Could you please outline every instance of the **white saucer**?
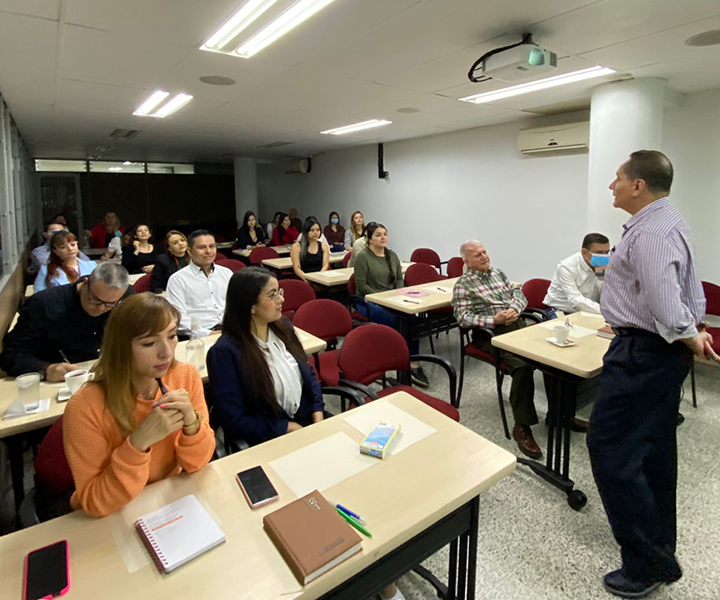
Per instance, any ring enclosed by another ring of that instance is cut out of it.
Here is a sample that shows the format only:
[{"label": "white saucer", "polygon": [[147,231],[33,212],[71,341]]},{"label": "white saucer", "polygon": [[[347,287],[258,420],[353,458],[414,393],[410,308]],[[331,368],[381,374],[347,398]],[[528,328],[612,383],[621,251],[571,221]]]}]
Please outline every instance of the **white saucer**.
[{"label": "white saucer", "polygon": [[72,395],[72,393],[68,387],[62,387],[58,392],[57,398],[57,402],[65,402],[69,400]]},{"label": "white saucer", "polygon": [[557,341],[555,337],[549,337],[544,339],[555,345],[562,348],[575,346],[579,342],[568,339],[565,343],[561,343]]}]

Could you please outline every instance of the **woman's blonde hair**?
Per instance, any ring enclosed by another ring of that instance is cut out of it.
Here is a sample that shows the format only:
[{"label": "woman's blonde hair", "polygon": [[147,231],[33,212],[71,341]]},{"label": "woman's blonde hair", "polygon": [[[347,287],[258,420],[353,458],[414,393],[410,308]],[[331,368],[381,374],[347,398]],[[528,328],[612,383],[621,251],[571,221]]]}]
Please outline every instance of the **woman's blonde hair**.
[{"label": "woman's blonde hair", "polygon": [[[350,221],[350,229],[352,232],[353,240],[353,244],[358,238],[363,237],[364,229],[364,214],[360,211],[356,211],[352,213]],[[357,214],[363,216],[363,228],[362,226],[359,234],[358,232],[354,221]]]},{"label": "woman's blonde hair", "polygon": [[[93,370],[95,374],[94,384],[99,385],[104,392],[106,408],[110,411],[123,435],[128,436],[135,430],[137,424],[134,419],[138,393],[132,383],[133,360],[132,351],[132,342],[135,338],[160,334],[173,321],[179,324],[180,316],[177,310],[161,296],[147,292],[131,296],[119,304],[112,312],[105,329],[100,357]],[[175,361],[173,357],[170,369],[174,367]]]}]

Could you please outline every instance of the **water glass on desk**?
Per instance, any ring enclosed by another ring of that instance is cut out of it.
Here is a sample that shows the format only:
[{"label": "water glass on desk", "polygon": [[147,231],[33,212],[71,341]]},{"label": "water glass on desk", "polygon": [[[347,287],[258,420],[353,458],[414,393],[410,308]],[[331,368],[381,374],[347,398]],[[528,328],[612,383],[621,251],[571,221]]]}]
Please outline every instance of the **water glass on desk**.
[{"label": "water glass on desk", "polygon": [[18,399],[25,405],[26,409],[36,408],[39,401],[40,373],[27,373],[16,378],[16,382],[18,393]]}]

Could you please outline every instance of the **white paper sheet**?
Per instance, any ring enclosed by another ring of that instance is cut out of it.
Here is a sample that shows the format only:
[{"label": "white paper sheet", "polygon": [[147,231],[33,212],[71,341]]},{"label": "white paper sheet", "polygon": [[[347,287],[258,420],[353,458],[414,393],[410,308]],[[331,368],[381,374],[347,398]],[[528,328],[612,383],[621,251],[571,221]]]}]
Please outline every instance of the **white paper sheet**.
[{"label": "white paper sheet", "polygon": [[[575,324],[570,328],[569,338],[575,340],[591,335],[597,335],[597,330],[586,328]],[[539,324],[542,327],[552,331],[554,327],[558,325],[558,323],[548,322],[544,322]]]},{"label": "white paper sheet", "polygon": [[316,489],[321,492],[362,471],[379,463],[378,459],[359,453],[359,443],[350,438],[347,434],[340,432],[329,437],[270,462],[269,467],[278,474],[298,498]]},{"label": "white paper sheet", "polygon": [[13,403],[9,405],[3,418],[5,419],[26,416],[28,415],[41,413],[49,410],[50,404],[50,398],[40,399],[36,407],[31,409],[26,407],[18,398]]},{"label": "white paper sheet", "polygon": [[401,426],[400,434],[390,450],[389,455],[395,455],[432,434],[437,430],[389,402],[373,403],[367,409],[357,412],[353,412],[343,420],[366,436],[379,421]]}]

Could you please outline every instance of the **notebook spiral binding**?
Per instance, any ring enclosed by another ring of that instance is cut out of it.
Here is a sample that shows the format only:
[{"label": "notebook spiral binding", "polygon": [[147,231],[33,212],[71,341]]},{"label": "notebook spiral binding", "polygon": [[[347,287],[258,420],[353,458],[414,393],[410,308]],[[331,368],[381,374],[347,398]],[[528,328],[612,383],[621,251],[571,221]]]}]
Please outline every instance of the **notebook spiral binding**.
[{"label": "notebook spiral binding", "polygon": [[145,524],[142,520],[138,520],[135,524],[136,530],[140,533],[140,537],[150,556],[158,569],[162,573],[167,573],[167,562],[164,555],[155,541],[153,535],[147,528]]}]

